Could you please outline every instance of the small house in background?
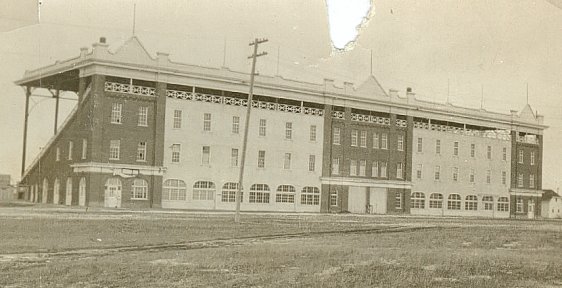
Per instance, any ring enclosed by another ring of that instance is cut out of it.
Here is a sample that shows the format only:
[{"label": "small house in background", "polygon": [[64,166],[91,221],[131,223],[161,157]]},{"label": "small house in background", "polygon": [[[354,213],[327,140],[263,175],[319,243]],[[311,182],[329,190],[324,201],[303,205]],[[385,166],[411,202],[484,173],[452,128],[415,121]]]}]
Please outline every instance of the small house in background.
[{"label": "small house in background", "polygon": [[541,213],[542,217],[547,218],[562,218],[562,197],[553,190],[545,190],[542,199],[542,209]]},{"label": "small house in background", "polygon": [[6,201],[14,199],[15,187],[10,184],[11,180],[11,179],[10,175],[6,175],[2,174],[0,176],[0,201]]}]

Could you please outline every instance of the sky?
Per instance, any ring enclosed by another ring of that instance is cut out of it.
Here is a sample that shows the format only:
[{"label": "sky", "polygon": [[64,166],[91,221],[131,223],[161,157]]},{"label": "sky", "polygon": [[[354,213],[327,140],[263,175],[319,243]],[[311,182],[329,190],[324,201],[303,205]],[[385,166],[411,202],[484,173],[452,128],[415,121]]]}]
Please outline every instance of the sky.
[{"label": "sky", "polygon": [[[544,140],[543,188],[555,189],[562,185],[562,171],[558,165],[562,160],[562,98],[562,8],[560,0],[515,1],[511,0],[484,1],[436,0],[372,0],[369,11],[368,0],[341,0],[345,5],[330,4],[330,9],[324,0],[272,0],[176,1],[124,0],[72,1],[42,0],[41,10],[32,9],[27,0],[20,0],[14,13],[0,12],[0,84],[3,100],[0,106],[0,130],[4,136],[0,140],[0,173],[7,173],[17,180],[20,174],[25,96],[23,89],[13,84],[26,71],[79,55],[79,47],[89,47],[102,36],[106,37],[111,49],[115,49],[132,35],[134,2],[136,6],[135,34],[153,56],[159,51],[168,53],[173,61],[215,67],[228,66],[231,70],[250,72],[250,42],[255,38],[266,38],[270,41],[259,47],[269,55],[259,59],[257,69],[260,74],[278,75],[299,80],[321,83],[323,78],[354,82],[358,87],[372,72],[385,89],[397,89],[403,94],[407,87],[412,87],[418,98],[442,103],[447,100],[456,105],[480,108],[483,90],[483,106],[487,110],[509,114],[510,109],[521,110],[527,102],[527,84],[530,105],[545,117],[546,130]],[[27,164],[31,161],[53,134],[54,98],[32,97],[29,123]],[[64,119],[76,101],[62,99],[60,119]],[[349,24],[335,25],[331,17],[351,15]],[[337,38],[342,32],[355,41],[345,47],[346,40]],[[47,91],[37,90],[33,94],[49,95]],[[76,96],[68,93],[62,96],[73,100]],[[33,19],[40,10],[40,20]],[[350,12],[351,7],[357,7],[357,12]],[[368,18],[360,19],[367,12]]]}]

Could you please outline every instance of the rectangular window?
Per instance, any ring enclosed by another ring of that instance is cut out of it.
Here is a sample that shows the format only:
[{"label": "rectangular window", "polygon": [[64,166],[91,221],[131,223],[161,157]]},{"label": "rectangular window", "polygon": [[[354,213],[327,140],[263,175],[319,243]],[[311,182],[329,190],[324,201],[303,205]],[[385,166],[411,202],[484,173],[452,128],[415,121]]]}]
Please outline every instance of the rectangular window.
[{"label": "rectangular window", "polygon": [[330,206],[337,206],[338,198],[338,194],[337,190],[331,190],[330,193]]},{"label": "rectangular window", "polygon": [[340,163],[340,159],[338,158],[333,158],[332,161],[332,174],[335,175],[339,175],[340,171],[339,165]]},{"label": "rectangular window", "polygon": [[373,133],[373,147],[374,149],[378,149],[380,147],[379,144],[379,133]]},{"label": "rectangular window", "polygon": [[502,184],[505,185],[506,185],[507,181],[507,175],[506,171],[502,171]]},{"label": "rectangular window", "polygon": [[111,140],[110,142],[109,159],[112,160],[119,160],[120,158],[120,140]]},{"label": "rectangular window", "polygon": [[211,131],[211,113],[204,113],[203,130],[204,131]]},{"label": "rectangular window", "polygon": [[469,177],[469,181],[470,183],[474,183],[475,181],[475,171],[476,170],[472,169],[470,171]]},{"label": "rectangular window", "polygon": [[111,119],[111,123],[116,124],[121,124],[122,122],[122,104],[120,103],[113,103],[112,106]]},{"label": "rectangular window", "polygon": [[484,205],[484,210],[493,210],[493,197],[491,196],[484,196],[482,199],[482,201]]},{"label": "rectangular window", "polygon": [[454,145],[453,150],[453,154],[454,156],[458,156],[459,154],[459,143],[460,142],[456,141],[452,144],[454,144],[453,147]]},{"label": "rectangular window", "polygon": [[403,163],[397,163],[396,178],[399,179],[403,179]]},{"label": "rectangular window", "polygon": [[283,168],[286,169],[290,169],[291,167],[291,153],[285,153],[284,157],[284,161]]},{"label": "rectangular window", "polygon": [[201,163],[204,165],[209,165],[210,163],[210,146],[203,146],[202,149],[202,159]]},{"label": "rectangular window", "polygon": [[316,125],[311,125],[310,128],[309,137],[310,141],[316,141],[317,133],[316,129]]},{"label": "rectangular window", "polygon": [[60,149],[58,146],[56,149],[56,161],[60,161]]},{"label": "rectangular window", "polygon": [[530,175],[529,176],[529,188],[534,188],[535,186],[535,178],[533,174],[532,174]]},{"label": "rectangular window", "polygon": [[68,160],[72,160],[73,148],[73,142],[71,141],[69,141],[68,156]]},{"label": "rectangular window", "polygon": [[417,140],[417,152],[421,153],[423,150],[423,138],[419,137]]},{"label": "rectangular window", "polygon": [[417,164],[416,174],[416,178],[418,179],[422,179],[423,169],[423,165],[421,164]]},{"label": "rectangular window", "polygon": [[535,153],[536,152],[532,151],[530,153],[530,165],[535,165]]},{"label": "rectangular window", "polygon": [[82,142],[82,157],[80,158],[85,159],[86,159],[87,155],[87,139],[83,139]]},{"label": "rectangular window", "polygon": [[396,192],[395,193],[395,209],[402,209],[403,204],[402,193],[398,191]]},{"label": "rectangular window", "polygon": [[144,107],[139,107],[138,114],[138,118],[137,125],[145,127],[148,126],[148,107],[142,106]]},{"label": "rectangular window", "polygon": [[361,131],[360,138],[360,147],[362,147],[366,148],[367,146],[367,131]]},{"label": "rectangular window", "polygon": [[521,187],[525,186],[523,185],[524,181],[524,177],[523,174],[519,174],[518,177],[517,186],[521,188]]},{"label": "rectangular window", "polygon": [[360,160],[359,163],[359,176],[366,176],[366,160]]},{"label": "rectangular window", "polygon": [[452,177],[453,181],[457,182],[458,180],[459,172],[459,168],[457,167],[453,167],[452,170]]},{"label": "rectangular window", "polygon": [[502,149],[502,160],[505,161],[507,160],[507,149],[508,148],[504,147]]},{"label": "rectangular window", "polygon": [[381,145],[381,149],[388,149],[388,135],[386,133],[382,133]]},{"label": "rectangular window", "polygon": [[238,167],[238,156],[239,150],[236,148],[232,148],[231,151],[231,167]]},{"label": "rectangular window", "polygon": [[523,164],[524,162],[524,152],[523,150],[519,150],[518,158],[518,162],[519,164]]},{"label": "rectangular window", "polygon": [[353,129],[351,132],[351,146],[355,146],[354,147],[358,146],[358,130]]},{"label": "rectangular window", "polygon": [[260,119],[259,124],[259,136],[263,136],[262,137],[266,136],[266,126],[267,122],[266,119]]},{"label": "rectangular window", "polygon": [[521,197],[517,197],[516,200],[516,212],[518,213],[522,213],[523,211],[523,199]]},{"label": "rectangular window", "polygon": [[315,170],[315,155],[309,155],[309,168],[308,168],[310,172],[316,171]]},{"label": "rectangular window", "polygon": [[475,146],[476,148],[475,144],[471,144],[470,156],[473,158],[475,157]]},{"label": "rectangular window", "polygon": [[491,170],[486,170],[486,183],[489,184],[491,183]]},{"label": "rectangular window", "polygon": [[258,168],[264,168],[265,166],[265,151],[263,150],[259,150],[258,153],[258,164],[257,162]]},{"label": "rectangular window", "polygon": [[441,142],[438,138],[436,141],[436,145],[435,148],[436,154],[440,154],[441,150]]},{"label": "rectangular window", "polygon": [[374,177],[378,177],[379,175],[379,162],[377,161],[373,161],[372,166],[371,176]]},{"label": "rectangular window", "polygon": [[172,146],[172,150],[171,161],[174,163],[179,163],[180,161],[180,144],[173,144]]},{"label": "rectangular window", "polygon": [[286,122],[285,133],[285,139],[290,140],[292,139],[292,135],[293,129],[292,122]]},{"label": "rectangular window", "polygon": [[137,161],[146,161],[146,148],[147,150],[146,142],[139,142],[137,149]]},{"label": "rectangular window", "polygon": [[440,166],[435,166],[434,171],[434,180],[440,180]]},{"label": "rectangular window", "polygon": [[177,129],[181,128],[182,124],[182,110],[174,110],[173,119],[173,128]]},{"label": "rectangular window", "polygon": [[404,136],[402,135],[398,135],[397,142],[397,150],[400,151],[404,151]]},{"label": "rectangular window", "polygon": [[385,178],[387,178],[387,162],[381,162],[380,167],[380,177]]},{"label": "rectangular window", "polygon": [[487,146],[487,159],[491,159],[492,157],[492,148],[491,146]]},{"label": "rectangular window", "polygon": [[340,145],[341,143],[341,132],[340,128],[336,127],[335,127],[333,131],[333,144],[336,145]]},{"label": "rectangular window", "polygon": [[357,161],[355,160],[350,160],[350,170],[349,175],[352,176],[357,176]]},{"label": "rectangular window", "polygon": [[238,116],[233,116],[232,119],[232,128],[231,130],[233,134],[239,134],[240,122],[240,117]]}]

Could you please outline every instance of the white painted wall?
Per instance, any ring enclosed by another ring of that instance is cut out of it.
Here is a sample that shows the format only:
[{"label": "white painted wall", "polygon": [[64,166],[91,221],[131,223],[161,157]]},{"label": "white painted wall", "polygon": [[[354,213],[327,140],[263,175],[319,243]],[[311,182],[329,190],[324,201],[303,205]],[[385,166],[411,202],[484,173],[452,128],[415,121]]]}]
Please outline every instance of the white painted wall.
[{"label": "white painted wall", "polygon": [[562,197],[553,197],[548,201],[543,201],[542,204],[542,209],[541,213],[542,217],[549,218],[562,218]]}]

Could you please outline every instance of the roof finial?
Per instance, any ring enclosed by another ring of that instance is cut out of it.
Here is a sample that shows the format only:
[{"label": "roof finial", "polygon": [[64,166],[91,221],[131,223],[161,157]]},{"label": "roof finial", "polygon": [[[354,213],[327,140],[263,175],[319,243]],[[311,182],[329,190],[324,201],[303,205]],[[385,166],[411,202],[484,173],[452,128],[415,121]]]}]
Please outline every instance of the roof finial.
[{"label": "roof finial", "polygon": [[526,102],[528,106],[529,104],[529,85],[527,81],[526,88]]},{"label": "roof finial", "polygon": [[370,75],[373,76],[373,59],[372,48],[370,51]]},{"label": "roof finial", "polygon": [[133,20],[132,35],[135,36],[136,16],[136,3],[134,3],[133,12]]}]

